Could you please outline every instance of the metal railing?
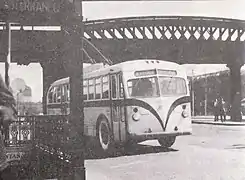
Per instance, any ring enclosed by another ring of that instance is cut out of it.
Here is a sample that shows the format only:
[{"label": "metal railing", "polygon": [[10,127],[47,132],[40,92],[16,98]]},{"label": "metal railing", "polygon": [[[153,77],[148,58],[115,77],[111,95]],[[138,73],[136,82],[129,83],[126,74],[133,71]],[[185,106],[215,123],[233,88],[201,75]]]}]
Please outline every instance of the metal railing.
[{"label": "metal railing", "polygon": [[39,177],[52,178],[63,177],[64,173],[67,174],[66,170],[72,167],[73,154],[72,150],[74,145],[74,143],[70,135],[72,130],[71,125],[69,122],[69,117],[65,115],[41,115],[39,116],[19,116],[16,121],[11,122],[8,129],[3,132],[4,141],[5,145],[7,160],[8,165],[20,166],[24,165],[28,170],[30,174],[35,173],[34,177]]},{"label": "metal railing", "polygon": [[18,116],[18,118],[16,121],[12,121],[9,126],[9,129],[2,131],[5,141],[5,146],[8,147],[22,147],[27,145],[31,145],[34,139],[34,117],[30,116]]}]

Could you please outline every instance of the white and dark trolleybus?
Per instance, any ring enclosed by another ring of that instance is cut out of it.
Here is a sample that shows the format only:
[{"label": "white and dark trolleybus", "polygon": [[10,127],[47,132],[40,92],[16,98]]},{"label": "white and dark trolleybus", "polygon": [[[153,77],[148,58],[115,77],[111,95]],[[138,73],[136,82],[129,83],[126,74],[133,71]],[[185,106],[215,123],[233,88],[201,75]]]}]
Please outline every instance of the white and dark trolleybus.
[{"label": "white and dark trolleybus", "polygon": [[[108,151],[112,145],[119,144],[130,144],[127,142],[141,142],[147,140],[157,139],[161,146],[165,147],[169,147],[173,145],[177,136],[184,135],[190,135],[192,130],[191,121],[191,116],[190,97],[187,78],[186,71],[181,65],[171,62],[147,59],[145,60],[137,60],[125,62],[111,66],[95,65],[98,67],[91,70],[84,69],[83,84],[84,110],[84,132],[86,136],[96,140],[100,148],[104,151]],[[55,81],[50,87],[47,94],[47,112],[52,115],[63,114],[69,114],[69,91],[70,87],[69,82],[69,77]]]}]

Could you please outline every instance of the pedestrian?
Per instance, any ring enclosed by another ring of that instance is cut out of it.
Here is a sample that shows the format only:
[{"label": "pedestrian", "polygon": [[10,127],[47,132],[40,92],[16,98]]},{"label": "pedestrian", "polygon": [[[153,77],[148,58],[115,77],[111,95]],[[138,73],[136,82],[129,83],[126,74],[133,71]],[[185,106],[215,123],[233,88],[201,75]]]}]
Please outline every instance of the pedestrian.
[{"label": "pedestrian", "polygon": [[218,121],[219,112],[218,111],[218,99],[216,98],[214,102],[214,121]]},{"label": "pedestrian", "polygon": [[8,87],[7,87],[2,78],[0,74],[0,125],[1,129],[0,138],[0,173],[2,169],[7,164],[6,162],[5,145],[4,140],[9,134],[9,126],[11,122],[17,118],[16,103],[16,102],[13,95]]},{"label": "pedestrian", "polygon": [[224,106],[224,101],[222,97],[223,96],[219,96],[217,99],[217,110],[219,115],[221,119],[221,122],[224,122],[226,119],[225,111]]},{"label": "pedestrian", "polygon": [[226,114],[227,112],[226,107],[226,103],[222,97],[221,102],[222,104],[221,115],[223,118],[223,122],[227,121],[226,120]]}]

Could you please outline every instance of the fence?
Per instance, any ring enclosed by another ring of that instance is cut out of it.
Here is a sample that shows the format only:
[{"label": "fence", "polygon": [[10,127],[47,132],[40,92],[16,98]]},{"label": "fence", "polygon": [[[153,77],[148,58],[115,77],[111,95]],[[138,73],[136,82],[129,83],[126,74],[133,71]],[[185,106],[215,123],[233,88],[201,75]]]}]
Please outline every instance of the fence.
[{"label": "fence", "polygon": [[5,149],[7,156],[7,161],[9,166],[25,166],[29,174],[29,178],[33,179],[34,177],[51,178],[67,179],[70,175],[71,171],[72,153],[72,146],[74,142],[71,141],[70,134],[71,130],[68,116],[58,115],[52,116],[44,115],[39,116],[19,116],[17,120],[12,122],[9,126],[9,129],[4,132],[3,133],[5,137]]}]

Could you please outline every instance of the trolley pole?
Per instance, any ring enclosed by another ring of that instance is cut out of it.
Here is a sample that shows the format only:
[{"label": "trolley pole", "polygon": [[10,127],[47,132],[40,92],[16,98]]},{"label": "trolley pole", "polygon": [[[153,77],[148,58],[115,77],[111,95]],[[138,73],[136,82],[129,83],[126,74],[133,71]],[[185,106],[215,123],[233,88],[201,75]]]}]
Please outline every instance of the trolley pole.
[{"label": "trolley pole", "polygon": [[10,84],[9,75],[9,69],[11,61],[11,23],[7,22],[6,25],[6,30],[8,37],[7,45],[8,47],[7,57],[5,63],[5,82],[8,88]]}]

